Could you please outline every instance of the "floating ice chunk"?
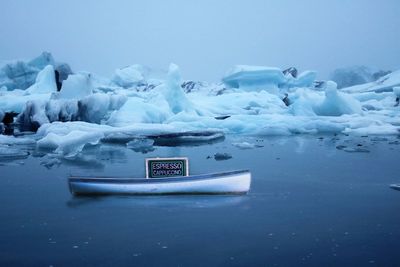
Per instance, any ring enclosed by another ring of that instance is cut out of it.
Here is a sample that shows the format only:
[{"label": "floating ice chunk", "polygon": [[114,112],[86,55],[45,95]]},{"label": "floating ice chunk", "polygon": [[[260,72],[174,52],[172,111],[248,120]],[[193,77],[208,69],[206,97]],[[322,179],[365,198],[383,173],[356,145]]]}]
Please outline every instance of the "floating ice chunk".
[{"label": "floating ice chunk", "polygon": [[42,69],[47,66],[50,65],[54,66],[55,65],[55,61],[51,53],[45,51],[37,57],[31,60],[30,60],[28,64],[31,66],[33,66],[39,69]]},{"label": "floating ice chunk", "polygon": [[314,108],[318,104],[323,102],[323,96],[321,93],[317,92],[313,92],[309,90],[303,89],[298,89],[296,92],[290,95],[290,99],[292,103],[289,107],[290,112],[294,115],[297,116],[316,116],[316,114]]},{"label": "floating ice chunk", "polygon": [[32,145],[36,143],[35,139],[31,138],[21,137],[8,136],[4,135],[0,135],[0,145]]},{"label": "floating ice chunk", "polygon": [[38,73],[35,83],[26,90],[27,93],[32,94],[39,94],[56,92],[57,90],[55,78],[55,74],[54,69],[52,65],[47,65],[45,68]]},{"label": "floating ice chunk", "polygon": [[127,98],[123,96],[112,96],[105,94],[96,93],[88,96],[82,99],[78,102],[79,112],[79,119],[83,121],[94,123],[101,123],[102,120],[107,118],[108,113],[113,110],[118,109],[123,105]]},{"label": "floating ice chunk", "polygon": [[231,157],[233,156],[228,153],[218,153],[220,152],[216,153],[214,156],[214,159],[218,161],[227,160],[233,158]]},{"label": "floating ice chunk", "polygon": [[121,69],[117,69],[112,80],[114,83],[124,88],[128,88],[134,86],[135,86],[144,81],[144,75],[143,77],[144,70],[143,66],[139,65],[135,64],[137,65],[132,65]]},{"label": "floating ice chunk", "polygon": [[152,101],[148,101],[145,99],[137,97],[130,97],[123,105],[121,108],[112,114],[107,122],[107,124],[114,126],[122,126],[129,125],[133,123],[161,123],[165,121],[171,114],[169,107],[167,102],[159,97],[155,97]]},{"label": "floating ice chunk", "polygon": [[178,66],[172,63],[171,63],[169,67],[168,77],[167,80],[166,85],[163,91],[164,96],[169,105],[171,111],[175,114],[184,111],[188,112],[193,111],[193,104],[187,98],[181,87],[181,76],[180,71]]},{"label": "floating ice chunk", "polygon": [[316,79],[317,75],[318,74],[314,71],[303,71],[296,79],[290,80],[288,82],[288,86],[291,87],[311,87]]},{"label": "floating ice chunk", "polygon": [[232,145],[240,149],[251,149],[255,148],[262,147],[261,145],[253,144],[254,143],[242,142],[235,142],[237,143],[232,143]]},{"label": "floating ice chunk", "polygon": [[41,159],[40,165],[41,165],[47,168],[47,169],[51,169],[52,167],[61,165],[61,161],[57,158],[49,157],[47,157],[42,160]]},{"label": "floating ice chunk", "polygon": [[246,90],[259,90],[264,89],[270,92],[274,93],[278,93],[278,89],[279,85],[284,84],[287,80],[282,71],[278,68],[271,67],[257,66],[238,65],[229,70],[226,74],[222,80],[228,87],[235,88],[240,88]]},{"label": "floating ice chunk", "polygon": [[370,92],[378,92],[376,93],[385,92],[389,92],[393,91],[393,87],[400,86],[400,70],[397,70],[382,77],[375,81],[368,83],[353,86],[341,89],[341,91],[347,92],[349,93]]},{"label": "floating ice chunk", "polygon": [[376,124],[377,123],[373,124],[367,125],[363,127],[363,126],[356,128],[348,128],[344,131],[343,132],[347,134],[358,135],[356,136],[371,135],[395,135],[399,134],[399,128],[393,125],[386,123],[382,123]]},{"label": "floating ice chunk", "polygon": [[21,159],[25,159],[29,156],[29,152],[22,149],[16,148],[17,147],[12,147],[8,145],[4,145],[0,144],[0,161],[9,161]]},{"label": "floating ice chunk", "polygon": [[293,87],[308,87],[312,85],[316,77],[316,72],[308,71],[302,73],[297,78],[290,75],[284,75],[281,69],[272,67],[257,66],[237,65],[230,70],[222,79],[225,85],[231,88],[239,88],[248,91],[256,91],[265,90],[270,93],[277,94],[279,93],[280,89],[287,89]]},{"label": "floating ice chunk", "polygon": [[78,73],[80,74],[76,74],[68,76],[67,80],[63,82],[61,90],[59,94],[59,98],[62,99],[81,99],[91,94],[93,90],[93,86],[91,80],[91,74],[83,73]]},{"label": "floating ice chunk", "polygon": [[67,157],[71,157],[75,156],[80,152],[81,152],[86,144],[90,144],[94,145],[98,143],[100,139],[104,137],[104,134],[100,132],[90,132],[76,131],[72,131],[65,135],[59,135],[55,133],[51,133],[47,134],[44,138],[40,139],[37,143],[38,148],[44,149],[55,150],[55,152],[63,155]]},{"label": "floating ice chunk", "polygon": [[25,159],[29,156],[29,152],[19,149],[5,145],[0,145],[0,162],[3,161],[8,161],[12,160]]},{"label": "floating ice chunk", "polygon": [[317,115],[322,116],[340,116],[344,114],[361,114],[362,112],[361,106],[360,102],[355,99],[350,95],[338,92],[337,88],[336,83],[331,81],[327,81],[327,87],[325,93],[325,98],[323,102],[319,105],[314,107]]},{"label": "floating ice chunk", "polygon": [[369,153],[370,151],[368,149],[359,147],[348,147],[344,145],[340,145],[336,147],[338,150],[342,150],[346,152],[355,153]]}]

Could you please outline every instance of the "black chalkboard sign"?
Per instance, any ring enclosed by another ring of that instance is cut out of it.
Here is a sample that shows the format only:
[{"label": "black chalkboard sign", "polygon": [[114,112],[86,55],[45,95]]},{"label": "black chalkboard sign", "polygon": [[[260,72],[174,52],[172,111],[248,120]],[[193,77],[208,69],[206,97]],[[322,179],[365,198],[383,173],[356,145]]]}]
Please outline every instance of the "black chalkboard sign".
[{"label": "black chalkboard sign", "polygon": [[188,176],[189,172],[188,165],[188,158],[147,158],[146,161],[146,178],[158,178],[169,177]]}]

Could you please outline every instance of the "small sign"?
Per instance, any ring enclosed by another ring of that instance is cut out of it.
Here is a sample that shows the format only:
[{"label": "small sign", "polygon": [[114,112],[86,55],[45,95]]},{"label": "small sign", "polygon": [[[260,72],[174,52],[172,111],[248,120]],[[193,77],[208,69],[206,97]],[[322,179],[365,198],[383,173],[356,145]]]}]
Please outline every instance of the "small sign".
[{"label": "small sign", "polygon": [[147,158],[146,161],[146,178],[159,178],[168,177],[187,176],[189,175],[188,158]]}]

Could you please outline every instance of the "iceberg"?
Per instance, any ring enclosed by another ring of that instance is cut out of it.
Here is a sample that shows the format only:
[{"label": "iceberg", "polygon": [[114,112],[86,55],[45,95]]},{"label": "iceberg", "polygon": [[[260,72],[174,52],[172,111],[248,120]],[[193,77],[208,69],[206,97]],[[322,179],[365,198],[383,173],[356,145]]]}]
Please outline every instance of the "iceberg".
[{"label": "iceberg", "polygon": [[239,88],[248,91],[256,91],[265,90],[268,92],[275,94],[279,94],[281,89],[288,89],[294,87],[308,87],[312,85],[316,77],[316,72],[310,71],[303,72],[296,78],[289,73],[285,75],[281,69],[273,67],[240,65],[237,65],[227,72],[227,73],[222,80],[227,87],[234,88]]},{"label": "iceberg", "polygon": [[183,111],[188,112],[194,111],[194,106],[186,96],[181,86],[182,82],[180,71],[178,66],[174,64],[170,64],[169,69],[167,81],[163,91],[164,96],[169,106],[171,111],[175,114]]},{"label": "iceberg", "polygon": [[240,88],[246,90],[259,90],[264,89],[270,92],[278,93],[279,86],[285,83],[287,79],[283,73],[279,68],[257,66],[237,65],[227,72],[227,73],[222,80],[226,86],[233,88]]},{"label": "iceberg", "polygon": [[380,78],[375,81],[358,85],[342,88],[341,91],[349,93],[375,92],[378,93],[386,92],[390,92],[393,91],[393,87],[395,87],[400,86],[400,70],[398,70],[384,76]]},{"label": "iceberg", "polygon": [[89,95],[93,93],[93,87],[91,78],[91,74],[87,73],[79,73],[72,75],[68,76],[67,80],[64,81],[62,85],[61,90],[58,97],[61,99],[80,99]]},{"label": "iceberg", "polygon": [[361,105],[359,101],[355,99],[351,96],[340,92],[338,92],[336,83],[329,81],[325,93],[325,98],[323,102],[314,108],[317,115],[322,116],[340,116],[346,114],[361,114],[362,112]]},{"label": "iceberg", "polygon": [[64,63],[60,63],[55,61],[51,53],[47,52],[43,52],[42,54],[35,58],[29,61],[18,60],[5,63],[0,69],[0,88],[3,87],[7,88],[7,90],[11,90],[20,89],[24,90],[28,88],[34,84],[38,74],[42,70],[47,66],[50,65],[56,70],[60,73],[60,79],[65,80],[68,75],[73,73],[68,64]]},{"label": "iceberg", "polygon": [[104,135],[101,133],[95,132],[72,131],[65,135],[61,135],[54,133],[50,133],[43,138],[38,141],[37,144],[38,148],[43,149],[54,150],[56,153],[61,154],[67,157],[72,157],[76,156],[80,152],[81,152],[86,144],[96,145]]},{"label": "iceberg", "polygon": [[57,99],[28,101],[22,111],[17,120],[22,126],[31,130],[37,130],[38,127],[46,123],[58,121],[64,122],[71,121],[84,121],[94,123],[100,123],[109,119],[113,111],[119,109],[127,99],[123,96],[119,95],[103,94],[97,93],[96,94],[92,94],[81,99]]},{"label": "iceberg", "polygon": [[[284,71],[278,68],[238,65],[228,72],[219,83],[196,82],[182,79],[179,67],[174,64],[170,64],[168,73],[161,79],[150,79],[146,69],[137,64],[117,70],[112,78],[103,77],[87,72],[70,73],[58,93],[55,71],[59,65],[49,55],[17,64],[36,69],[32,84],[25,88],[3,87],[0,91],[0,119],[11,112],[20,113],[12,125],[22,127],[18,131],[38,131],[28,139],[39,148],[56,152],[59,157],[70,157],[79,155],[87,144],[105,143],[110,142],[126,144],[135,151],[153,149],[145,142],[154,142],[152,146],[173,145],[195,145],[217,141],[230,134],[263,136],[328,133],[356,135],[375,134],[398,134],[400,126],[400,110],[397,104],[400,100],[400,71],[393,72],[373,82],[338,90],[335,81],[324,81],[317,90],[314,85],[316,73],[312,71],[305,71],[299,74],[294,67]],[[16,146],[15,139],[1,138],[0,144]],[[239,148],[252,148],[253,144],[239,143],[234,145]],[[0,71],[0,82],[11,78]],[[23,72],[22,76],[26,78],[27,74]]]},{"label": "iceberg", "polygon": [[42,69],[38,74],[36,78],[35,83],[27,89],[26,90],[27,93],[32,94],[46,94],[44,93],[50,94],[57,91],[55,76],[55,71],[53,66],[52,65],[48,65]]},{"label": "iceberg", "polygon": [[352,67],[340,68],[335,70],[331,75],[331,80],[335,81],[338,85],[339,89],[357,85],[368,83],[375,81],[381,77],[387,75],[392,71],[387,71],[379,70],[364,66],[350,66]]},{"label": "iceberg", "polygon": [[128,88],[136,86],[144,82],[145,78],[144,77],[144,73],[145,71],[143,66],[136,64],[137,65],[132,65],[127,67],[115,70],[115,72],[114,76],[111,81],[115,83],[115,84],[124,88]]}]

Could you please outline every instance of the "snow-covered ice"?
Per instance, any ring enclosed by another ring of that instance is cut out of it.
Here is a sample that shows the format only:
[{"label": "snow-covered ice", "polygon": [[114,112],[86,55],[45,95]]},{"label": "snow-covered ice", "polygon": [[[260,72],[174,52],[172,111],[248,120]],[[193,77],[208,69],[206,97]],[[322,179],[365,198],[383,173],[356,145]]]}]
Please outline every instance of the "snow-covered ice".
[{"label": "snow-covered ice", "polygon": [[[400,122],[400,107],[396,106],[396,100],[400,95],[400,71],[395,71],[373,82],[337,90],[337,84],[327,80],[317,90],[314,86],[317,73],[313,71],[305,71],[297,75],[297,71],[283,72],[280,68],[238,65],[234,67],[217,83],[196,82],[183,80],[178,66],[172,63],[163,79],[154,80],[149,74],[150,70],[139,65],[133,65],[117,70],[112,78],[101,77],[93,73],[85,72],[69,73],[58,93],[55,81],[54,70],[61,67],[49,56],[42,56],[28,63],[20,62],[8,63],[0,69],[0,84],[3,88],[0,92],[0,117],[11,111],[20,113],[15,122],[34,130],[38,129],[36,134],[27,138],[41,149],[53,150],[60,155],[71,156],[76,155],[88,144],[95,144],[101,142],[111,142],[130,143],[131,148],[136,147],[137,138],[153,136],[153,140],[157,143],[155,136],[173,137],[192,142],[215,138],[217,134],[270,135],[281,135],[326,133],[364,135],[376,135],[399,134]],[[23,83],[19,80],[10,87],[10,69],[16,70],[28,81]],[[0,136],[0,143],[6,145],[15,143],[18,138]],[[210,136],[193,133],[214,133]],[[35,68],[35,76],[28,68]],[[19,83],[25,85],[17,88]],[[246,147],[238,143],[238,147]]]}]

